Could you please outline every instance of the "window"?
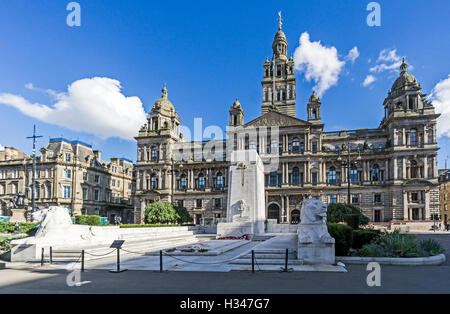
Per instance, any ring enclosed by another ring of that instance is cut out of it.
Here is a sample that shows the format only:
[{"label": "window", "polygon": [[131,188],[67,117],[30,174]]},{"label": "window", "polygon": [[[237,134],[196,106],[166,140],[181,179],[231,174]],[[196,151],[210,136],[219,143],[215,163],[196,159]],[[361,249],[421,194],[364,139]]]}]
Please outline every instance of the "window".
[{"label": "window", "polygon": [[68,179],[72,178],[71,177],[71,170],[69,169],[65,169],[64,172],[64,177]]},{"label": "window", "polygon": [[150,185],[151,189],[157,189],[158,187],[158,180],[155,174],[154,173],[151,177],[150,181]]},{"label": "window", "polygon": [[298,153],[300,150],[300,144],[299,139],[295,138],[293,141],[293,146],[292,144],[293,150],[294,153]]},{"label": "window", "polygon": [[380,177],[380,172],[379,167],[376,163],[374,166],[373,164],[372,173],[372,181],[376,182],[379,181]]},{"label": "window", "polygon": [[332,204],[337,203],[337,195],[330,195],[329,199],[329,203]]},{"label": "window", "polygon": [[116,181],[117,180],[113,179],[111,181],[111,186],[115,187],[116,183]]},{"label": "window", "polygon": [[63,198],[67,198],[66,199],[71,197],[71,187],[69,186],[63,186]]},{"label": "window", "polygon": [[299,170],[296,166],[294,169],[293,167],[292,176],[292,183],[294,186],[298,186],[300,183],[300,179]]},{"label": "window", "polygon": [[270,185],[272,186],[276,186],[278,183],[278,174],[276,172],[272,172],[270,175]]},{"label": "window", "polygon": [[312,149],[313,153],[316,153],[317,151],[317,142],[312,142]]},{"label": "window", "polygon": [[215,208],[221,208],[221,199],[217,198],[219,199],[215,199]]},{"label": "window", "polygon": [[359,194],[352,194],[351,198],[352,204],[359,204]]},{"label": "window", "polygon": [[410,170],[411,174],[411,178],[418,178],[419,176],[419,168],[417,162],[413,160],[410,164],[411,164],[411,168]]},{"label": "window", "polygon": [[203,174],[199,174],[198,181],[198,189],[204,189],[205,187],[205,178]]},{"label": "window", "polygon": [[313,185],[317,185],[317,176],[318,174],[316,173],[312,173],[312,183]]},{"label": "window", "polygon": [[335,167],[331,167],[329,170],[328,179],[328,183],[332,185],[338,184],[337,183],[337,176],[336,169]]},{"label": "window", "polygon": [[224,185],[223,182],[223,177],[222,173],[219,172],[217,175],[216,180],[216,186],[218,189],[222,189]]},{"label": "window", "polygon": [[87,172],[83,172],[83,181],[88,181],[88,173]]},{"label": "window", "polygon": [[95,183],[100,184],[100,176],[99,175],[95,175]]},{"label": "window", "polygon": [[152,147],[151,150],[151,160],[154,161],[158,161],[158,151],[156,147]]},{"label": "window", "polygon": [[180,187],[182,190],[186,190],[187,188],[187,179],[185,174],[183,174],[180,179]]},{"label": "window", "polygon": [[353,167],[352,169],[351,167],[350,174],[350,182],[353,184],[357,184],[358,180],[358,173],[357,168]]},{"label": "window", "polygon": [[66,162],[70,162],[71,160],[71,154],[69,153],[65,153],[65,160]]},{"label": "window", "polygon": [[179,200],[177,201],[178,207],[184,207],[184,200]]},{"label": "window", "polygon": [[413,128],[410,132],[410,145],[412,146],[416,146],[417,144],[417,131],[414,129]]},{"label": "window", "polygon": [[197,199],[196,202],[196,208],[202,208],[202,200],[201,199]]},{"label": "window", "polygon": [[83,188],[82,192],[83,194],[83,200],[88,200],[88,195],[89,197],[88,192],[88,188],[84,187],[86,188]]},{"label": "window", "polygon": [[380,204],[381,202],[381,195],[380,193],[376,193],[375,195],[374,193],[374,203],[376,204]]},{"label": "window", "polygon": [[411,192],[411,201],[416,202],[419,200],[418,194],[417,192],[413,192],[412,194]]},{"label": "window", "polygon": [[94,191],[94,197],[95,201],[100,201],[100,190],[96,189]]}]

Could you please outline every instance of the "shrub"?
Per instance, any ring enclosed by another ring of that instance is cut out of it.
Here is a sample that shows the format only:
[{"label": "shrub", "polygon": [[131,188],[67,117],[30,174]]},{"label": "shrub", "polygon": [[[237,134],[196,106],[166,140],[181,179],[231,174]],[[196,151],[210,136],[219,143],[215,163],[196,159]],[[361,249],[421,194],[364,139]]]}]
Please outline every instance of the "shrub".
[{"label": "shrub", "polygon": [[120,225],[120,228],[150,228],[167,227],[178,227],[181,225],[175,225],[177,224],[172,225],[168,225],[154,224],[147,224],[143,225],[137,224],[129,224],[127,225]]},{"label": "shrub", "polygon": [[336,255],[339,256],[347,256],[351,247],[352,243],[352,229],[348,226],[343,224],[329,223],[327,225],[329,233],[336,241],[335,245]]},{"label": "shrub", "polygon": [[180,218],[178,219],[178,223],[188,223],[193,221],[193,220],[187,209],[181,206],[174,206],[174,208],[176,212]]},{"label": "shrub", "polygon": [[360,215],[358,214],[346,214],[344,217],[344,219],[348,226],[349,226],[353,229],[358,229],[360,225]]},{"label": "shrub", "polygon": [[383,248],[379,244],[373,243],[372,243],[364,245],[358,252],[358,255],[362,257],[384,257],[387,255],[386,254]]},{"label": "shrub", "polygon": [[145,223],[150,224],[162,224],[175,223],[181,219],[171,203],[156,202],[151,204],[146,207],[145,212]]},{"label": "shrub", "polygon": [[[25,233],[31,236],[36,232],[36,228],[37,224],[35,223],[19,223],[20,229],[19,233]],[[14,233],[14,227],[15,223],[13,222],[0,222],[0,233]]]},{"label": "shrub", "polygon": [[338,203],[328,204],[327,221],[331,223],[336,223],[345,222],[345,216],[354,214],[360,216],[359,221],[360,219],[359,225],[366,225],[370,222],[369,218],[364,215],[359,207],[352,205]]},{"label": "shrub", "polygon": [[375,243],[380,238],[381,232],[377,230],[366,230],[362,229],[364,230],[353,230],[352,235],[353,237],[352,248],[356,249],[360,249],[364,246],[368,244]]},{"label": "shrub", "polygon": [[76,216],[75,217],[75,223],[79,225],[100,226],[100,216],[94,215],[78,215]]},{"label": "shrub", "polygon": [[445,253],[445,249],[442,247],[440,243],[433,239],[425,239],[427,240],[423,240],[419,243],[422,253],[425,255],[430,256],[434,256]]}]

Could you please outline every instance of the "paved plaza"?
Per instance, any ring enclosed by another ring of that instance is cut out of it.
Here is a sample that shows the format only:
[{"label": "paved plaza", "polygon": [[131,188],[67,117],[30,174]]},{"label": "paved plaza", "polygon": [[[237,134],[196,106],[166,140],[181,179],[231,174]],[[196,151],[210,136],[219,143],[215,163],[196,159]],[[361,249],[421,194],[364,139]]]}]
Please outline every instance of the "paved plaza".
[{"label": "paved plaza", "polygon": [[[416,237],[423,238],[434,238],[440,241],[447,250],[447,262],[440,266],[381,266],[381,287],[368,287],[366,283],[368,272],[364,265],[347,265],[348,273],[310,272],[291,272],[285,273],[277,271],[252,273],[247,271],[213,272],[204,272],[186,271],[180,272],[168,271],[161,273],[157,271],[131,270],[118,274],[109,273],[106,269],[92,270],[88,263],[86,272],[80,276],[83,283],[80,287],[69,287],[66,283],[67,271],[46,266],[42,268],[38,266],[26,269],[10,269],[0,270],[0,293],[151,293],[204,294],[216,293],[223,294],[242,294],[253,293],[257,294],[318,293],[450,293],[450,264],[448,260],[448,253],[450,249],[450,234],[423,234]],[[104,261],[107,265],[111,261]]]}]

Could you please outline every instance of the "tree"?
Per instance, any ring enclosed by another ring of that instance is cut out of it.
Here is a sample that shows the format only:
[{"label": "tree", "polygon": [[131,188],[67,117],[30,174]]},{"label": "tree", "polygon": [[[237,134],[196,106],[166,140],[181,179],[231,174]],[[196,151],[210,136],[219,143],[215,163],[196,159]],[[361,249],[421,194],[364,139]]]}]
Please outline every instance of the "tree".
[{"label": "tree", "polygon": [[145,223],[150,224],[164,224],[175,223],[180,220],[181,217],[178,215],[172,204],[168,203],[159,202],[155,202],[147,206],[145,210]]},{"label": "tree", "polygon": [[192,222],[193,219],[185,207],[179,206],[174,206],[174,208],[179,217],[178,223],[187,223]]},{"label": "tree", "polygon": [[353,205],[337,203],[333,203],[328,205],[327,217],[327,221],[331,223],[335,223],[346,222],[346,216],[351,215],[359,215],[359,219],[360,225],[366,225],[370,222],[369,218],[364,215],[362,211],[359,207]]}]

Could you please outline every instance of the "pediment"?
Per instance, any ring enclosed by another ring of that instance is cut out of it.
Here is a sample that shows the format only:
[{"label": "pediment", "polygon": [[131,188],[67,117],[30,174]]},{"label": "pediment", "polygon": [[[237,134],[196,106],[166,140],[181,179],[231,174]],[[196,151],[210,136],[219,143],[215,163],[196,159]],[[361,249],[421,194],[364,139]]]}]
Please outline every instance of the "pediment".
[{"label": "pediment", "polygon": [[274,111],[269,111],[269,112],[244,125],[244,127],[259,127],[264,126],[268,127],[273,126],[280,126],[278,127],[287,126],[308,126],[312,125],[309,122]]}]

